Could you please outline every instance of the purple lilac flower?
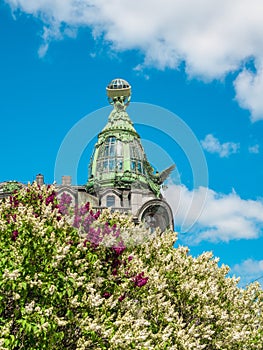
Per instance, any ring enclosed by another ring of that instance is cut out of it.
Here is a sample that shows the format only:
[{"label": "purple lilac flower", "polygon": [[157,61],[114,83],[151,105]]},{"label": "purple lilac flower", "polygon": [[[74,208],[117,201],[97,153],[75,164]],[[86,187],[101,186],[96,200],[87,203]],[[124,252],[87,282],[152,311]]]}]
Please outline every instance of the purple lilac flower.
[{"label": "purple lilac flower", "polygon": [[97,211],[94,215],[95,220],[97,220],[99,217],[101,213],[99,212],[101,211]]},{"label": "purple lilac flower", "polygon": [[144,272],[141,272],[141,273],[132,278],[133,283],[134,281],[134,286],[142,287],[143,286],[147,283],[149,278],[147,277],[142,277],[144,276]]},{"label": "purple lilac flower", "polygon": [[124,300],[126,296],[125,293],[119,297],[118,300],[120,302]]},{"label": "purple lilac flower", "polygon": [[54,192],[52,192],[52,194],[46,198],[46,205],[50,205],[49,204],[54,202],[55,197],[56,197]]},{"label": "purple lilac flower", "polygon": [[113,235],[114,237],[118,238],[120,235],[120,230],[119,229],[115,231]]},{"label": "purple lilac flower", "polygon": [[111,296],[111,293],[107,292],[104,292],[103,297],[107,299],[108,298]]},{"label": "purple lilac flower", "polygon": [[19,203],[18,199],[16,197],[12,196],[10,196],[10,204],[14,206],[12,207],[18,207]]},{"label": "purple lilac flower", "polygon": [[69,206],[72,202],[72,197],[68,194],[64,192],[61,197],[60,200],[60,204]]},{"label": "purple lilac flower", "polygon": [[92,227],[91,227],[88,232],[87,237],[88,240],[92,243],[96,245],[97,245],[101,242],[102,238],[101,236],[100,238],[100,228],[97,229],[97,230]]},{"label": "purple lilac flower", "polygon": [[103,233],[103,235],[107,235],[110,234],[112,230],[111,229],[111,228],[108,223],[105,223]]},{"label": "purple lilac flower", "polygon": [[59,206],[58,204],[60,214],[65,215],[69,214],[68,213],[68,208],[64,205],[59,203]]},{"label": "purple lilac flower", "polygon": [[14,230],[12,233],[11,239],[14,241],[16,241],[17,238],[19,233],[18,232],[17,230]]},{"label": "purple lilac flower", "polygon": [[121,265],[121,261],[118,259],[114,259],[112,263],[112,267],[115,267],[113,268],[120,266]]},{"label": "purple lilac flower", "polygon": [[117,276],[118,273],[116,268],[115,268],[112,270],[112,274],[113,276]]},{"label": "purple lilac flower", "polygon": [[79,228],[81,220],[81,218],[79,216],[75,215],[74,218],[73,227],[78,228]]},{"label": "purple lilac flower", "polygon": [[119,246],[113,246],[113,248],[112,248],[116,254],[118,256],[122,254],[126,247],[124,245],[122,241],[120,241],[118,245]]},{"label": "purple lilac flower", "polygon": [[83,227],[85,231],[85,232],[89,232],[90,226],[94,220],[93,219],[92,217],[88,216],[86,218],[85,216],[83,223]]},{"label": "purple lilac flower", "polygon": [[64,192],[60,198],[58,208],[59,208],[59,212],[63,215],[68,215],[69,213],[69,208],[72,202],[72,197]]},{"label": "purple lilac flower", "polygon": [[86,207],[84,206],[82,206],[79,210],[79,214],[82,216],[84,216],[88,211]]}]

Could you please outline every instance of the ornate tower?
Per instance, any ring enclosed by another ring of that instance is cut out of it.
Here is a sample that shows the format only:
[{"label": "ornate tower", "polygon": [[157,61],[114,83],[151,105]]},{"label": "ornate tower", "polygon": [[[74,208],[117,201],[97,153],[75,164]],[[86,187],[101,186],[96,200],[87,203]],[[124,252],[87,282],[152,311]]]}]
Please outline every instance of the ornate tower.
[{"label": "ornate tower", "polygon": [[127,81],[120,79],[114,79],[106,88],[109,103],[113,105],[113,109],[109,116],[107,124],[98,136],[98,140],[95,146],[89,167],[89,177],[86,187],[88,194],[98,199],[99,208],[110,207],[114,210],[118,210],[122,212],[130,212],[133,216],[135,222],[144,221],[146,225],[153,228],[160,227],[162,231],[169,227],[173,229],[173,215],[170,207],[161,194],[161,185],[168,176],[175,166],[172,166],[160,173],[154,173],[152,167],[148,161],[140,140],[140,137],[134,128],[133,124],[128,115],[126,109],[129,104],[131,96],[131,87]]}]

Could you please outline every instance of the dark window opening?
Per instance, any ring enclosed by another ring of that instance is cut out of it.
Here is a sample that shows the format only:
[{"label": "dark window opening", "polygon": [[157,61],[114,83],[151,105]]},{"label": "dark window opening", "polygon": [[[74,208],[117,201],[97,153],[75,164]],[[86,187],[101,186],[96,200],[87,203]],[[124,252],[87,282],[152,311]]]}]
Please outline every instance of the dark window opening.
[{"label": "dark window opening", "polygon": [[115,205],[115,196],[112,195],[108,195],[106,198],[106,206],[109,207],[114,207]]}]

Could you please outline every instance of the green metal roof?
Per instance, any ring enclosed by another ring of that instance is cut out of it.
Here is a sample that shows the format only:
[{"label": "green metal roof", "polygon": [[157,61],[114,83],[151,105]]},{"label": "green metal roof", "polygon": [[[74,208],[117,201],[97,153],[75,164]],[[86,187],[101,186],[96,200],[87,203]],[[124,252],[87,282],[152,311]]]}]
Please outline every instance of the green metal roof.
[{"label": "green metal roof", "polygon": [[160,186],[162,182],[162,177],[158,174],[153,174],[153,169],[148,161],[140,140],[140,137],[136,131],[126,109],[130,101],[131,91],[131,87],[125,80],[119,79],[115,79],[107,86],[107,94],[112,105],[113,109],[109,116],[107,124],[103,129],[98,136],[98,140],[94,148],[93,156],[89,168],[89,177],[87,185],[87,192],[94,193],[100,188],[110,187],[121,188],[129,188],[133,185],[143,188],[149,188],[158,198],[160,195]]}]

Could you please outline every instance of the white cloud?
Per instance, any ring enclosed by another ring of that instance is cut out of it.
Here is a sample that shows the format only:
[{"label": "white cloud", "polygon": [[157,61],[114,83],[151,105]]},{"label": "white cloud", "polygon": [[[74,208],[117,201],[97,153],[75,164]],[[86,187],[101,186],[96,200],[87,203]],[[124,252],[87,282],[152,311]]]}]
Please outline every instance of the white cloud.
[{"label": "white cloud", "polygon": [[249,153],[258,154],[259,152],[259,146],[260,145],[256,144],[252,146],[250,146],[248,150],[249,150]]},{"label": "white cloud", "polygon": [[186,235],[184,236],[188,243],[196,244],[202,241],[208,241],[217,242],[222,241],[226,242],[237,239],[255,239],[259,237],[263,228],[263,202],[259,200],[245,200],[240,198],[234,191],[229,194],[220,194],[210,189],[201,187],[192,191],[188,190],[184,185],[170,185],[165,192],[165,197],[172,207],[175,217],[175,223],[179,230],[183,232],[188,231]]},{"label": "white cloud", "polygon": [[205,139],[201,141],[201,146],[202,144],[203,149],[210,153],[214,153],[218,154],[221,158],[231,156],[229,155],[234,154],[238,152],[240,146],[238,143],[228,142],[220,144],[219,140],[211,134],[207,134],[209,135],[206,135]]},{"label": "white cloud", "polygon": [[[64,27],[74,29],[85,26],[92,28],[94,38],[101,37],[110,44],[113,50],[120,51],[132,49],[139,49],[144,55],[144,61],[139,66],[154,66],[162,69],[166,67],[177,68],[181,62],[185,62],[186,70],[190,76],[197,76],[205,80],[223,77],[230,72],[239,71],[247,60],[254,59],[257,63],[255,73],[245,69],[238,75],[235,85],[237,92],[236,97],[240,104],[251,111],[253,121],[263,119],[263,108],[259,92],[262,85],[263,29],[263,0],[142,0],[138,1],[118,0],[105,1],[99,0],[5,0],[12,8],[14,12],[18,9],[41,19],[49,30],[49,38],[44,38],[44,44],[48,44],[52,38],[59,39],[58,28],[63,36],[68,34]],[[45,46],[40,52],[46,52]]]},{"label": "white cloud", "polygon": [[230,273],[236,275],[237,277],[241,277],[241,281],[240,282],[241,286],[244,286],[254,281],[258,280],[258,282],[262,283],[263,281],[263,260],[258,260],[248,259],[239,264],[234,265],[231,269]]},{"label": "white cloud", "polygon": [[235,88],[236,92],[236,99],[242,107],[248,109],[251,113],[251,121],[255,122],[263,118],[263,100],[262,96],[263,88],[263,60],[260,65],[257,66],[256,72],[252,72],[246,69],[243,70],[238,76],[234,83]]}]

